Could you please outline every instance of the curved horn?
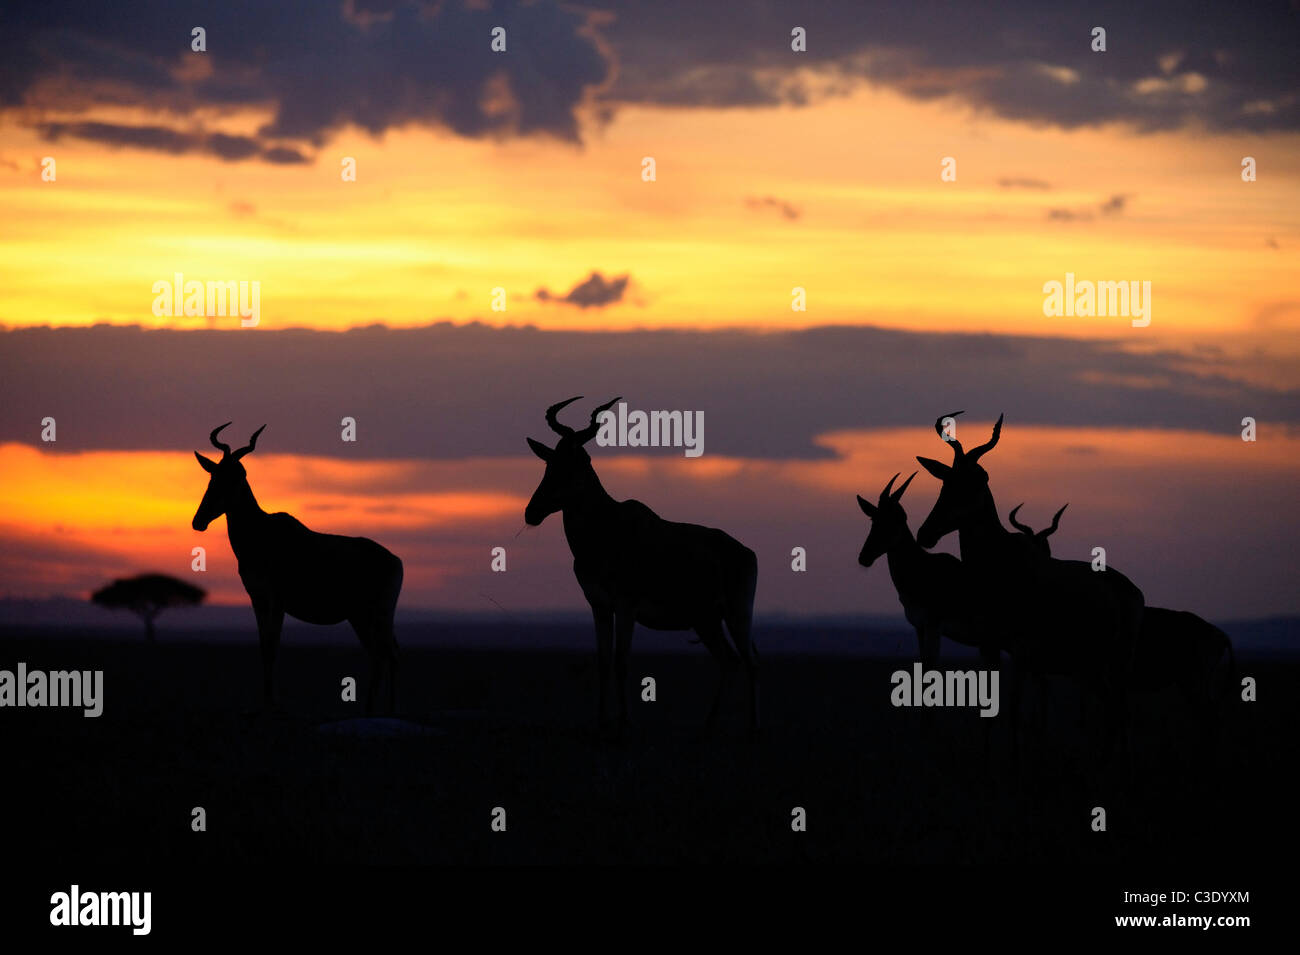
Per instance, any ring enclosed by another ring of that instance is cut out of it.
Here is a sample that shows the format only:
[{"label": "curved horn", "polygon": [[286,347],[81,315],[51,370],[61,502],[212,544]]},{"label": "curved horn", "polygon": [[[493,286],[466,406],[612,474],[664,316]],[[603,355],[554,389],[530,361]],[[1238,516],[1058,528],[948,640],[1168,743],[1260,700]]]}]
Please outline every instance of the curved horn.
[{"label": "curved horn", "polygon": [[957,411],[944,415],[936,419],[934,427],[939,436],[953,447],[954,451],[954,462],[959,458],[963,456],[963,449],[959,441],[955,436],[950,439],[945,436],[944,431],[943,422],[945,418],[953,418],[965,412]]},{"label": "curved horn", "polygon": [[266,426],[265,424],[253,433],[247,446],[230,455],[236,460],[241,458],[255,449],[257,439]]},{"label": "curved horn", "polygon": [[909,485],[918,472],[914,471],[904,483],[893,493],[892,500],[896,502],[899,501]]},{"label": "curved horn", "polygon": [[973,461],[978,461],[982,455],[993,448],[998,442],[1003,421],[1004,415],[1000,414],[998,419],[994,426],[991,438],[986,444],[981,445],[968,454]]},{"label": "curved horn", "polygon": [[572,428],[562,424],[557,420],[556,416],[559,411],[568,405],[580,399],[583,396],[576,396],[552,405],[546,411],[546,420],[551,429],[556,433],[563,437],[573,436],[574,432]]},{"label": "curved horn", "polygon": [[1068,502],[1057,511],[1052,520],[1050,527],[1040,532],[1038,536],[1042,538],[1048,537],[1058,529],[1060,519],[1064,511],[1068,506]]},{"label": "curved horn", "polygon": [[218,434],[232,422],[228,422],[210,432],[210,441],[214,447],[223,451],[223,458],[228,457],[231,453],[231,448],[226,444],[218,440]]},{"label": "curved horn", "polygon": [[1023,534],[1031,536],[1035,533],[1032,528],[1016,520],[1016,515],[1019,509],[1023,506],[1023,502],[1012,509],[1009,515],[1009,520],[1012,525]]},{"label": "curved horn", "polygon": [[891,494],[894,481],[900,476],[901,472],[894,475],[889,481],[881,493],[879,500],[882,502],[889,498]]},{"label": "curved horn", "polygon": [[581,443],[585,443],[595,436],[599,429],[598,421],[597,420],[600,414],[608,410],[616,403],[621,400],[621,395],[612,399],[608,402],[598,407],[592,411],[589,425],[581,431],[576,434],[577,440]]}]

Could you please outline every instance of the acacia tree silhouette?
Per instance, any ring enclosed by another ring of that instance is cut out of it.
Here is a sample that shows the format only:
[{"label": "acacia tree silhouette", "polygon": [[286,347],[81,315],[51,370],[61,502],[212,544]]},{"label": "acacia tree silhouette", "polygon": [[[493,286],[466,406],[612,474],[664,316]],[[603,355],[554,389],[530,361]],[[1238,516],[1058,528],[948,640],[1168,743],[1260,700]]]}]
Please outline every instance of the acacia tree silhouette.
[{"label": "acacia tree silhouette", "polygon": [[144,574],[133,577],[119,579],[92,593],[91,602],[109,609],[128,609],[140,616],[145,624],[146,639],[150,642],[155,642],[154,620],[162,610],[171,607],[198,605],[206,597],[206,591],[171,576],[160,574]]},{"label": "acacia tree silhouette", "polygon": [[371,539],[315,533],[289,514],[263,512],[253,494],[240,458],[252,452],[265,425],[255,431],[246,447],[234,452],[217,438],[228,423],[211,431],[210,442],[224,454],[215,462],[195,452],[195,457],[210,476],[208,486],[192,521],[193,529],[204,532],[212,520],[225,513],[230,544],[238,561],[239,573],[257,618],[263,670],[263,704],[274,705],[273,669],[285,614],[312,624],[330,625],[348,620],[371,659],[371,669],[366,701],[366,714],[373,713],[377,684],[387,677],[389,712],[396,710],[398,648],[394,631],[394,614],[403,579],[402,560]]},{"label": "acacia tree silhouette", "polygon": [[627,726],[627,656],[635,623],[659,630],[694,630],[719,665],[719,678],[705,725],[714,726],[723,696],[739,663],[744,665],[749,685],[751,733],[759,727],[758,659],[752,638],[752,612],[757,580],[756,554],[721,530],[663,520],[639,500],[615,501],[602,486],[583,445],[596,435],[598,415],[621,399],[616,398],[592,411],[589,425],[579,432],[559,422],[556,414],[580,395],[548,407],[545,420],[560,439],[553,449],[528,437],[529,448],[547,464],[544,475],[525,509],[525,523],[535,527],[553,512],[562,511],[564,532],[574,559],[574,572],[593,613],[597,639],[599,691],[598,725],[603,731],[609,724],[608,691],[612,672],[617,691],[619,733]]}]

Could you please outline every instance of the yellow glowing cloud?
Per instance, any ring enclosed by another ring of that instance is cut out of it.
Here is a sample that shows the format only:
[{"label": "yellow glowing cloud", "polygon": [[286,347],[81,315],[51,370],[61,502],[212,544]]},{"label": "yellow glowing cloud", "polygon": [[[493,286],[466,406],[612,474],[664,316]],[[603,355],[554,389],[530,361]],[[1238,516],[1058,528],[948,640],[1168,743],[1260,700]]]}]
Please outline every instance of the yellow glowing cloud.
[{"label": "yellow glowing cloud", "polygon": [[[1041,285],[1070,271],[1081,278],[1151,280],[1155,305],[1150,336],[1257,332],[1256,315],[1293,295],[1300,235],[1300,136],[1214,137],[1186,131],[1140,136],[1115,128],[1064,131],[978,117],[948,102],[917,103],[885,91],[863,90],[805,108],[721,111],[625,108],[581,149],[560,143],[471,141],[419,130],[392,131],[379,141],[349,130],[320,151],[312,165],[277,166],[104,148],[72,139],[43,143],[30,130],[13,130],[4,157],[19,166],[0,177],[10,227],[0,239],[0,321],[10,324],[134,322],[150,325],[238,327],[230,319],[154,317],[151,284],[181,271],[188,279],[260,281],[263,325],[337,328],[374,321],[411,325],[445,317],[569,327],[760,325],[778,327],[865,321],[902,327],[1131,336],[1127,322],[1043,317]],[[633,278],[623,302],[586,311],[533,299],[539,286],[561,295],[594,270]],[[1264,171],[1257,182],[1242,183],[1234,156],[1256,155]],[[34,159],[46,154],[58,160],[58,181],[41,182]],[[799,218],[751,201],[765,196],[793,205]],[[791,312],[791,288],[807,289],[808,311]],[[657,181],[641,181],[641,159],[649,154],[657,163]],[[357,182],[341,181],[340,159],[357,159]],[[1051,189],[1003,188],[1002,179],[1046,182]],[[940,159],[957,161],[957,181],[940,181]],[[490,309],[495,287],[507,290],[507,311]],[[248,116],[225,119],[231,129],[255,126]]]}]

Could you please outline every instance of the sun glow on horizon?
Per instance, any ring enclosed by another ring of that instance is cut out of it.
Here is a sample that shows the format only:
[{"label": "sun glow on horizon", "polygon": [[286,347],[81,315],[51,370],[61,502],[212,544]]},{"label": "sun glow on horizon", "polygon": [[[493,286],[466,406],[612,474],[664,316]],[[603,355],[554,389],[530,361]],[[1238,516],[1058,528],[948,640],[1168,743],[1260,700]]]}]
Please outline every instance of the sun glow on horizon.
[{"label": "sun glow on horizon", "polygon": [[[1218,534],[1245,535],[1262,548],[1282,545],[1269,516],[1287,501],[1300,471],[1300,436],[1275,435],[1251,445],[1236,437],[1150,429],[1008,427],[989,461],[1000,514],[1025,501],[1022,520],[1042,524],[1062,503],[1071,503],[1056,541],[1063,554],[1103,540],[1129,569],[1157,559],[1165,540],[1176,536],[1213,563]],[[372,537],[402,556],[407,568],[404,606],[483,610],[481,594],[504,579],[488,572],[491,547],[506,546],[513,584],[538,587],[531,574],[567,572],[568,557],[557,515],[524,536],[523,509],[541,477],[541,464],[530,456],[439,461],[353,461],[259,452],[248,464],[251,485],[264,511],[287,511],[318,532]],[[193,547],[205,547],[209,571],[201,577],[212,602],[239,604],[244,598],[221,518],[200,534],[189,527],[208,480],[188,452],[49,453],[28,445],[0,444],[0,597],[85,594],[112,577],[154,570],[190,579]],[[927,427],[827,432],[817,440],[836,456],[813,460],[606,453],[597,448],[592,458],[606,488],[616,499],[642,499],[665,518],[723,526],[759,549],[769,588],[791,587],[782,569],[782,542],[792,538],[825,548],[824,529],[842,524],[850,543],[867,529],[853,503],[856,493],[873,500],[891,474],[917,471],[917,453],[946,461],[947,449]],[[922,472],[904,500],[914,529],[934,501],[939,484]],[[960,421],[960,437],[987,436],[992,423]],[[1187,525],[1186,501],[1205,502],[1200,526]],[[567,607],[578,594],[543,588],[550,603]],[[1177,473],[1185,488],[1178,498],[1163,493],[1169,475]],[[1255,489],[1248,501],[1236,497],[1245,474]]]}]

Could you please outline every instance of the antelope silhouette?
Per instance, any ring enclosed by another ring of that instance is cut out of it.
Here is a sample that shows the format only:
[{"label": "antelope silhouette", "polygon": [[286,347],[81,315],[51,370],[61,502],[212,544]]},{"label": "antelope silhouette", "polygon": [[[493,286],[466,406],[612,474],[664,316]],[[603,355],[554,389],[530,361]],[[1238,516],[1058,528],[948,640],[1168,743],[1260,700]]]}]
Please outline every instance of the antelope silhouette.
[{"label": "antelope silhouette", "polygon": [[265,425],[254,432],[247,446],[235,452],[217,438],[228,423],[211,431],[210,443],[223,452],[219,462],[194,452],[198,461],[211,478],[191,524],[196,531],[205,531],[212,520],[225,513],[230,544],[238,562],[239,574],[256,614],[263,671],[263,700],[268,708],[274,705],[273,670],[285,614],[308,623],[330,625],[348,620],[370,657],[371,670],[366,702],[366,713],[373,713],[376,688],[382,674],[387,676],[389,711],[396,709],[398,649],[394,631],[394,613],[403,580],[403,565],[399,558],[371,539],[323,534],[312,531],[289,514],[263,512],[253,494],[241,459],[253,451]]},{"label": "antelope silhouette", "polygon": [[940,637],[945,636],[957,643],[980,648],[984,663],[996,667],[998,660],[998,651],[995,643],[977,634],[968,615],[969,594],[965,569],[958,557],[943,553],[932,553],[920,547],[908,526],[907,516],[900,502],[904,493],[918,472],[914,472],[896,491],[892,488],[898,474],[891,478],[874,505],[858,495],[859,508],[873,521],[857,561],[862,567],[869,568],[882,556],[886,556],[889,573],[906,618],[917,634],[920,656],[924,667],[931,670],[937,662]]},{"label": "antelope silhouette", "polygon": [[[1140,637],[1135,648],[1131,685],[1133,692],[1142,693],[1176,687],[1192,706],[1212,716],[1218,691],[1216,676],[1226,654],[1227,674],[1235,673],[1235,659],[1230,639],[1223,631],[1193,613],[1144,605]],[[1054,516],[1050,527],[1038,532],[1016,520],[1020,504],[1008,515],[1014,527],[1040,545],[1043,556],[1050,556],[1048,537],[1057,530],[1065,505]]]},{"label": "antelope silhouette", "polygon": [[[1048,539],[1059,527],[1059,521],[1068,504],[1062,506],[1055,514],[1049,527],[1037,532],[1031,527],[1018,521],[1016,515],[1022,506],[1023,502],[1012,509],[1009,515],[1009,521],[1033,546],[1033,552],[1045,558],[1051,557],[1051,547]],[[1039,714],[1040,723],[1046,723],[1046,706],[1047,698],[1050,693],[1046,677],[1042,674],[1036,674],[1040,705]],[[1083,727],[1085,723],[1085,711],[1086,697],[1079,695],[1079,727]]]},{"label": "antelope silhouette", "polygon": [[1102,697],[1108,706],[1107,738],[1112,742],[1125,725],[1128,688],[1141,627],[1144,602],[1142,592],[1114,567],[1095,572],[1089,562],[1060,560],[1043,556],[1044,541],[1002,527],[981,457],[997,445],[1004,417],[1000,415],[989,441],[968,452],[944,434],[943,420],[962,412],[937,418],[934,429],[952,445],[954,457],[950,465],[919,456],[917,461],[943,483],[939,497],[916,535],[919,545],[930,549],[946,534],[957,530],[963,564],[968,565],[976,624],[1001,634],[1001,645],[1013,658],[1010,712],[1015,757],[1022,672],[1069,675]]},{"label": "antelope silhouette", "polygon": [[1047,538],[1057,531],[1060,519],[1069,504],[1063,505],[1055,514],[1049,527],[1037,532],[1027,525],[1017,521],[1016,515],[1024,503],[1020,503],[1009,514],[1009,521],[1014,528],[1034,542],[1041,556],[1051,557],[1051,549]]},{"label": "antelope silhouette", "polygon": [[[1135,655],[1133,687],[1140,692],[1175,686],[1190,704],[1208,718],[1213,716],[1216,704],[1229,699],[1228,690],[1236,669],[1231,640],[1222,630],[1191,612],[1146,606],[1144,613],[1142,637]],[[1224,686],[1216,686],[1220,665],[1226,662]]]},{"label": "antelope silhouette", "polygon": [[577,431],[559,422],[556,414],[581,396],[549,406],[545,421],[560,438],[553,449],[529,437],[528,445],[546,464],[544,475],[525,509],[526,524],[536,526],[557,510],[562,512],[564,533],[574,559],[574,573],[592,611],[597,637],[599,681],[599,726],[602,731],[609,725],[608,691],[612,674],[617,690],[619,732],[627,725],[627,656],[635,623],[657,630],[694,630],[719,665],[718,681],[705,726],[714,726],[722,699],[738,665],[743,663],[748,677],[751,733],[759,728],[758,658],[752,637],[752,611],[757,579],[756,554],[721,530],[664,520],[638,500],[615,501],[604,489],[583,446],[598,432],[598,416],[622,399],[616,398],[593,410],[588,426]]}]

